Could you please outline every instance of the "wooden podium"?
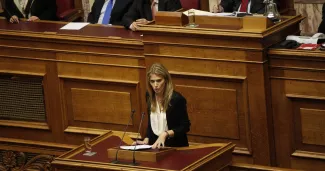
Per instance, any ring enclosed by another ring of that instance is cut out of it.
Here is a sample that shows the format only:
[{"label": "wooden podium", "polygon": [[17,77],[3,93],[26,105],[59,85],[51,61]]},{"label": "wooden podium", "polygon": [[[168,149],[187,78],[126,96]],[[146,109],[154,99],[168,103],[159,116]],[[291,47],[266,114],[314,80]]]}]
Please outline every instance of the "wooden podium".
[{"label": "wooden podium", "polygon": [[[114,155],[109,157],[107,153],[107,149],[114,149],[120,142],[122,134],[118,133],[110,132],[96,138],[91,142],[93,151],[98,153],[93,156],[84,156],[85,149],[83,145],[55,159],[52,163],[52,167],[55,171],[82,170],[135,170],[201,170],[199,171],[208,170],[228,170],[228,165],[230,165],[232,161],[232,152],[235,145],[231,143],[208,144],[177,148],[168,148],[168,153],[164,155],[157,161],[153,161],[153,159],[145,159],[148,161],[141,161],[136,158],[140,155],[135,155],[135,159],[138,164],[137,166],[122,164],[114,164],[110,162],[114,160]],[[165,149],[157,153],[158,150],[149,150],[145,153],[152,153],[153,156],[158,156],[155,154],[164,153]],[[123,140],[123,144],[129,144],[133,141],[127,135]],[[126,163],[132,163],[132,160],[124,159],[118,159]],[[143,153],[146,151],[138,151],[136,153]]]}]

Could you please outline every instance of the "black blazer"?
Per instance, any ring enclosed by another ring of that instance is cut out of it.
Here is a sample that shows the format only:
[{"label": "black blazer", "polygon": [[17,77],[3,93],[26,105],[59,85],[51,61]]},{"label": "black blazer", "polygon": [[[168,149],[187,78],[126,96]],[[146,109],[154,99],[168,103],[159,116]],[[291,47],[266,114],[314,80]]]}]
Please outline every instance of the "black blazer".
[{"label": "black blazer", "polygon": [[[221,6],[223,7],[225,12],[231,12],[238,11],[239,7],[241,4],[241,0],[222,0],[221,2]],[[262,2],[265,0],[251,0],[251,4],[250,13],[256,13],[263,14],[265,11],[265,4]]]},{"label": "black blazer", "polygon": [[[168,129],[174,131],[174,137],[170,138],[171,139],[166,139],[165,144],[165,146],[174,147],[178,147],[189,146],[188,141],[187,134],[186,134],[190,129],[190,121],[188,117],[187,109],[186,100],[181,94],[175,91],[174,91],[171,99],[170,104],[166,112],[166,114]],[[151,104],[149,100],[149,96],[147,92],[147,104],[148,120],[148,124],[147,133],[146,137],[149,138],[149,144],[151,145],[155,143],[155,142],[158,138],[158,136],[153,133],[151,126],[150,118],[151,108]]]},{"label": "black blazer", "polygon": [[324,33],[325,35],[325,4],[324,2],[322,9],[322,21],[319,26],[318,31],[320,33]]},{"label": "black blazer", "polygon": [[[129,9],[133,2],[133,0],[116,0],[116,1],[112,10],[111,15],[110,22],[108,23],[115,25],[122,25],[122,19],[125,13],[127,13]],[[90,12],[87,21],[93,24],[98,23],[99,18],[101,13],[101,11],[105,2],[105,0],[95,0],[94,4],[93,4],[91,12]]]},{"label": "black blazer", "polygon": [[[56,1],[54,0],[34,0],[34,2],[32,3],[30,11],[31,15],[32,16],[36,16],[41,20],[57,20],[56,12],[57,10]],[[14,0],[5,0],[5,4],[6,10],[5,10],[7,17],[11,18],[11,16],[15,15],[19,18],[24,18],[23,14],[20,12],[18,8],[14,2]]]},{"label": "black blazer", "polygon": [[[124,15],[122,22],[125,27],[128,28],[135,20],[143,18],[148,19],[146,20],[150,21],[154,18],[152,16],[151,5],[151,1],[149,0],[134,0],[134,1],[128,12]],[[175,11],[182,8],[182,6],[180,2],[180,0],[159,0],[158,9],[158,11]]]}]

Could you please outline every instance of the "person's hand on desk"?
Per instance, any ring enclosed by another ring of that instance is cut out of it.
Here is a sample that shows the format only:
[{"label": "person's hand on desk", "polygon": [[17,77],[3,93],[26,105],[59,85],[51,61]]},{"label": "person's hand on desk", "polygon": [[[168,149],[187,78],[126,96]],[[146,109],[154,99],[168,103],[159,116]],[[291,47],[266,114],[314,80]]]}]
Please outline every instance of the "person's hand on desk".
[{"label": "person's hand on desk", "polygon": [[147,24],[148,22],[146,19],[142,18],[143,19],[139,19],[132,23],[129,28],[133,31],[137,31],[138,29],[138,25],[141,24]]},{"label": "person's hand on desk", "polygon": [[147,145],[149,142],[149,138],[146,138],[142,141],[138,141],[138,140],[132,143],[133,147],[135,145]]},{"label": "person's hand on desk", "polygon": [[40,20],[37,16],[32,16],[26,21],[35,21]]},{"label": "person's hand on desk", "polygon": [[16,15],[12,15],[14,16],[11,16],[10,21],[9,19],[10,23],[19,23],[19,19]]},{"label": "person's hand on desk", "polygon": [[165,132],[161,133],[156,141],[152,146],[152,150],[153,149],[159,148],[158,149],[166,147],[165,146],[165,142],[167,138],[169,135],[166,130]]}]

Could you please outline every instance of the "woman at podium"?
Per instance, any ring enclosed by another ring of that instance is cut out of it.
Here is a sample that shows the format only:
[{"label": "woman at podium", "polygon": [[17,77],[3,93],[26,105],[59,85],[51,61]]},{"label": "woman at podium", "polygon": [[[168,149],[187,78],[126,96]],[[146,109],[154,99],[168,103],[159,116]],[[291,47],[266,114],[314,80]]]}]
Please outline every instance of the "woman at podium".
[{"label": "woman at podium", "polygon": [[161,64],[157,63],[152,65],[147,74],[147,92],[146,97],[147,101],[148,121],[148,125],[146,138],[142,141],[137,141],[136,144],[148,144],[152,145],[152,148],[161,148],[165,146],[173,147],[177,147],[188,146],[188,142],[187,133],[190,129],[190,121],[188,117],[187,109],[186,100],[182,95],[174,90],[172,82],[171,77],[167,69]]}]

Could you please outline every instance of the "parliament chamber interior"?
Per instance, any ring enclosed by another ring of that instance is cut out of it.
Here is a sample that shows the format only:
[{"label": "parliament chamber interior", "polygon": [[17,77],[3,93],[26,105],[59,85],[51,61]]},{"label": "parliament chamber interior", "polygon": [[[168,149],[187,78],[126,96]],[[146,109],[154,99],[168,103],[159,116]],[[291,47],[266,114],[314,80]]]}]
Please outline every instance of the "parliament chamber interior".
[{"label": "parliament chamber interior", "polygon": [[[325,171],[325,56],[323,45],[315,45],[316,49],[303,43],[299,48],[289,48],[281,45],[290,35],[303,36],[311,36],[318,32],[318,27],[322,20],[322,6],[325,0],[281,0],[276,3],[281,18],[276,22],[262,15],[228,16],[216,15],[212,12],[207,15],[195,15],[195,27],[187,27],[190,17],[183,14],[190,9],[211,12],[222,0],[180,0],[183,9],[171,12],[158,11],[155,15],[155,19],[145,24],[138,24],[135,32],[122,25],[89,24],[80,29],[61,29],[69,23],[79,23],[86,22],[97,0],[56,0],[56,21],[22,19],[16,23],[6,16],[6,8],[11,0],[0,0],[0,11],[4,14],[0,19],[0,171],[46,170],[61,171],[146,170],[251,171]],[[148,125],[147,92],[147,72],[154,63],[161,63],[167,68],[173,81],[174,89],[186,98],[188,115],[191,125],[187,134],[189,147],[168,147],[160,149],[138,150],[129,150],[119,149],[121,145],[130,145],[137,140],[145,139]],[[93,154],[85,155],[89,145]],[[115,157],[120,159],[118,163],[113,162]],[[128,2],[118,0],[106,2]],[[249,5],[258,0],[250,0]]]}]

